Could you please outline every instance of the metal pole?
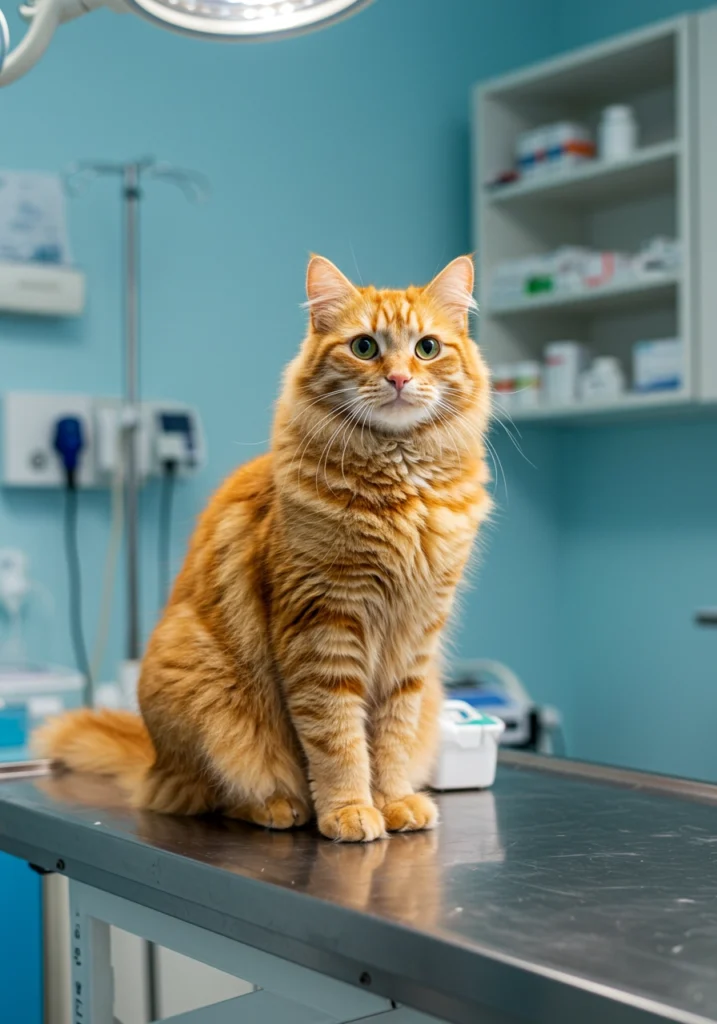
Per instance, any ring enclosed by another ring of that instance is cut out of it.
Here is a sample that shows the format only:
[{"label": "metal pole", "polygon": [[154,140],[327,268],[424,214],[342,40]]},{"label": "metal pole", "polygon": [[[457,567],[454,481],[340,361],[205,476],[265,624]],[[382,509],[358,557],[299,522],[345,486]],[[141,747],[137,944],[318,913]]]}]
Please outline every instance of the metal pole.
[{"label": "metal pole", "polygon": [[143,175],[165,180],[180,188],[188,199],[199,202],[207,198],[210,185],[202,175],[165,164],[148,157],[124,164],[102,161],[84,161],[74,166],[67,175],[68,188],[78,195],[96,176],[117,175],[121,177],[124,226],[124,397],[122,422],[124,458],[124,492],[126,537],[127,613],[127,643],[125,667],[129,669],[128,688],[132,688],[136,682],[136,673],[141,657],[139,566],[139,496],[138,438],[141,425],[139,353],[139,212],[141,195],[140,184]]},{"label": "metal pole", "polygon": [[125,321],[125,511],[127,554],[127,658],[137,662],[141,656],[138,560],[139,559],[138,538],[139,493],[137,457],[137,440],[140,414],[139,403],[139,239],[140,163],[130,163],[124,166],[123,181],[123,194],[125,213],[125,288],[126,298]]},{"label": "metal pole", "polygon": [[[134,162],[123,167],[123,193],[125,212],[125,420],[125,512],[127,555],[127,659],[136,663],[140,661],[141,653],[139,586],[139,487],[137,457],[137,444],[140,420],[139,351],[139,249],[140,177],[147,165]],[[144,955],[148,1020],[153,1021],[159,1018],[156,949],[151,941],[144,941]]]}]

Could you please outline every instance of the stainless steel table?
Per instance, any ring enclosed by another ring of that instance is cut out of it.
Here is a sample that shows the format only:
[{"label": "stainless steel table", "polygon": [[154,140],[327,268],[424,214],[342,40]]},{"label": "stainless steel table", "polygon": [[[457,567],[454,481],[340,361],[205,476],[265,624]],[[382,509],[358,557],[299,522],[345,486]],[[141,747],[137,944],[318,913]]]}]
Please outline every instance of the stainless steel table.
[{"label": "stainless steel table", "polygon": [[262,990],[206,1021],[345,1021],[385,1016],[385,1024],[412,1024],[424,1014],[457,1024],[570,1024],[717,1021],[717,788],[514,755],[501,765],[495,789],[440,797],[442,823],[434,833],[402,835],[367,846],[333,845],[311,831],[272,833],[224,820],[177,819],[128,810],[120,793],[107,780],[68,774],[9,779],[0,784],[0,849],[73,879],[73,938],[81,1006],[76,1024],[104,1024],[110,996],[96,977],[106,939],[101,926],[110,921],[256,983]]}]

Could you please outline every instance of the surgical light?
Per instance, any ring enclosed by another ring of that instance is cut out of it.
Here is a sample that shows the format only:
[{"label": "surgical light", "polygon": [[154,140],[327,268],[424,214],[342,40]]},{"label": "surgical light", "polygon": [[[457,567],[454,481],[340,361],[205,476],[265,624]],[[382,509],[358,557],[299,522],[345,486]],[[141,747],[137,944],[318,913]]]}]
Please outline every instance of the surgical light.
[{"label": "surgical light", "polygon": [[0,10],[0,86],[6,85],[22,76],[38,61],[49,44],[58,25],[105,5],[118,13],[133,12],[176,32],[228,41],[257,41],[284,38],[313,30],[339,20],[368,5],[373,0],[31,0],[20,8],[21,15],[31,24],[26,35],[16,48],[10,52],[7,24]]}]

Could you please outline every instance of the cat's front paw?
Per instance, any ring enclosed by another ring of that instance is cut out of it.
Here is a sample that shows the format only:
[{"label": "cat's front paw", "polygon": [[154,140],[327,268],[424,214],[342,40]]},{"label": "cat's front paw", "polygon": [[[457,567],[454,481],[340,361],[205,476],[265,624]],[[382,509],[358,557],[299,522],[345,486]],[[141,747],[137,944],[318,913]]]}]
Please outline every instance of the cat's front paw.
[{"label": "cat's front paw", "polygon": [[419,793],[408,795],[400,799],[385,803],[382,809],[386,827],[390,831],[415,831],[434,828],[438,820],[438,810],[434,802],[424,794]]},{"label": "cat's front paw", "polygon": [[344,842],[369,842],[386,836],[383,815],[375,807],[368,805],[349,805],[332,811],[319,817],[318,824],[320,832],[328,838]]}]

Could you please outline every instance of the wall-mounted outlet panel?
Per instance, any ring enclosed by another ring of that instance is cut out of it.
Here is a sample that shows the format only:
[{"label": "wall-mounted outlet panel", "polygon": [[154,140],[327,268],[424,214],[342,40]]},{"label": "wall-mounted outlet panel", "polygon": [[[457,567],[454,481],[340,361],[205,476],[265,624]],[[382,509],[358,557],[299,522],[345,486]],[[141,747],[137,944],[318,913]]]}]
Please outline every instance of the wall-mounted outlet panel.
[{"label": "wall-mounted outlet panel", "polygon": [[5,484],[23,487],[63,487],[65,480],[62,465],[53,446],[55,424],[63,416],[77,416],[82,423],[85,445],[80,464],[77,482],[79,487],[90,488],[98,485],[95,463],[94,399],[86,395],[50,393],[6,392],[2,402],[2,444],[3,454],[2,479]]},{"label": "wall-mounted outlet panel", "polygon": [[[122,464],[123,429],[123,404],[121,399],[75,394],[8,392],[2,396],[2,483],[7,486],[24,487],[62,487],[65,483],[64,471],[53,444],[56,422],[63,417],[76,416],[82,423],[85,446],[81,457],[77,485],[82,488],[107,488]],[[181,432],[188,442],[189,456],[178,467],[179,476],[190,476],[204,464],[206,453],[201,420],[195,409],[182,403],[150,400],[142,403],[135,435],[138,475],[141,484],[150,476],[162,476],[163,469],[158,453],[158,439],[161,432],[171,433],[186,425]]]}]

